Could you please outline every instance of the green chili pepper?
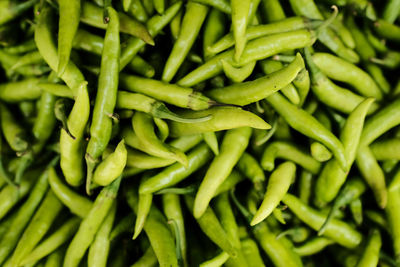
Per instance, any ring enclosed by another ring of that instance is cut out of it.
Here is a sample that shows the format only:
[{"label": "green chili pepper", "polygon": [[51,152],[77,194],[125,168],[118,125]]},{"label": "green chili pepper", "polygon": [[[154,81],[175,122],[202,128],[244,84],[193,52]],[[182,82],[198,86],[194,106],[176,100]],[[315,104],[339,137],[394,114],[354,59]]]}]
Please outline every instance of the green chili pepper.
[{"label": "green chili pepper", "polygon": [[223,103],[232,104],[243,106],[263,99],[289,84],[294,80],[297,75],[304,67],[304,62],[300,54],[297,54],[296,59],[285,68],[274,73],[250,82],[241,83],[222,88],[219,88],[208,91],[207,95],[219,102]]},{"label": "green chili pepper", "polygon": [[198,266],[201,267],[206,267],[221,266],[225,264],[228,260],[230,258],[229,254],[224,251],[223,251],[213,258],[204,262],[203,262]]},{"label": "green chili pepper", "polygon": [[298,147],[291,143],[287,142],[276,141],[270,143],[265,149],[260,162],[261,165],[264,170],[271,171],[276,168],[274,162],[276,158],[281,158],[293,161],[312,173],[316,175],[319,171],[321,164],[311,156],[307,154]]},{"label": "green chili pepper", "polygon": [[108,11],[110,18],[106,33],[101,63],[101,70],[99,78],[99,83],[90,130],[90,139],[86,151],[87,174],[86,187],[86,191],[90,193],[91,178],[96,161],[105,149],[111,137],[112,123],[112,117],[116,101],[118,85],[119,61],[120,50],[119,33],[119,25],[118,14],[110,7]]},{"label": "green chili pepper", "polygon": [[[243,52],[239,64],[241,66],[253,61],[264,59],[275,54],[286,51],[305,47],[313,44],[315,40],[312,33],[305,29],[301,29],[294,31],[274,34],[253,40],[247,43],[246,47]],[[229,50],[211,58],[205,63],[196,69],[194,70],[178,81],[178,84],[182,86],[192,86],[200,82],[215,76],[223,71],[221,60],[225,60],[233,65],[235,65],[232,58],[234,52],[233,50]]]},{"label": "green chili pepper", "polygon": [[146,151],[151,155],[160,157],[165,158],[170,158],[174,159],[179,162],[185,166],[188,164],[186,155],[181,151],[171,146],[166,145],[160,140],[156,136],[154,131],[154,127],[151,121],[151,117],[141,112],[136,112],[132,119],[132,124],[135,132],[142,146],[146,147]]},{"label": "green chili pepper", "polygon": [[27,173],[22,178],[21,183],[17,186],[11,183],[0,190],[0,220],[4,218],[12,208],[28,194],[30,190],[34,185],[36,181],[37,176],[39,175],[38,170],[34,170]]},{"label": "green chili pepper", "polygon": [[246,238],[241,240],[241,245],[242,251],[244,255],[246,258],[248,266],[260,267],[264,267],[265,265],[260,254],[260,252],[256,243],[253,239],[249,238]]},{"label": "green chili pepper", "polygon": [[5,0],[7,1],[2,1],[0,5],[0,11],[1,9],[0,15],[1,19],[0,20],[0,24],[4,24],[9,21],[13,20],[17,18],[21,15],[27,10],[31,8],[37,1],[38,0],[31,0],[23,2],[17,3],[14,2],[10,0]]},{"label": "green chili pepper", "polygon": [[[120,185],[121,177],[109,185],[102,190],[97,197],[92,207],[89,212],[86,216],[82,221],[79,227],[78,231],[69,245],[64,260],[64,266],[78,266],[87,249],[93,241],[97,232],[112,206],[115,201],[116,196]],[[111,20],[113,17],[112,12],[110,12]]]},{"label": "green chili pepper", "polygon": [[264,190],[265,175],[264,172],[259,164],[256,159],[250,154],[246,152],[244,152],[242,156],[240,158],[237,164],[237,169],[246,176],[246,178],[250,179],[252,182],[256,191],[261,192]]},{"label": "green chili pepper", "polygon": [[88,266],[104,267],[107,265],[107,261],[110,248],[110,241],[109,237],[114,221],[116,214],[117,204],[114,202],[107,216],[103,221],[93,241],[93,242],[90,246],[88,254]]},{"label": "green chili pepper", "polygon": [[179,34],[177,39],[174,44],[173,48],[165,64],[164,70],[162,76],[162,80],[168,82],[172,80],[192,46],[195,40],[206,17],[208,11],[208,7],[191,1],[189,1],[186,7],[186,11],[184,16],[182,22]]},{"label": "green chili pepper", "polygon": [[80,221],[78,217],[73,217],[67,221],[62,225],[53,233],[45,239],[39,244],[27,255],[23,259],[20,263],[21,267],[38,261],[52,253],[71,238],[75,233],[79,226]]},{"label": "green chili pepper", "polygon": [[237,250],[237,257],[228,259],[226,263],[227,266],[247,266],[247,262],[245,257],[241,249],[241,245],[238,227],[234,213],[231,205],[229,199],[229,195],[227,191],[217,197],[216,202],[215,210],[223,228],[226,232],[228,236],[234,244],[234,246]]},{"label": "green chili pepper", "polygon": [[11,66],[10,70],[12,71],[14,70],[28,65],[39,64],[43,63],[43,58],[39,52],[37,51],[32,51],[34,52],[30,52],[22,56]]},{"label": "green chili pepper", "polygon": [[296,167],[294,163],[290,162],[285,162],[278,166],[271,175],[268,182],[267,190],[261,205],[254,216],[250,224],[252,226],[256,225],[268,217],[277,206],[287,192],[295,176]]},{"label": "green chili pepper", "polygon": [[[228,176],[248,145],[252,130],[248,126],[227,131],[222,142],[219,155],[215,157],[207,171],[205,176],[201,183],[196,195],[193,212],[195,218],[200,218],[207,208],[217,189]],[[225,166],[222,169],[221,166]]]},{"label": "green chili pepper", "polygon": [[93,182],[102,186],[106,186],[111,183],[121,175],[124,168],[125,168],[127,157],[127,151],[125,147],[124,140],[122,140],[117,146],[114,152],[107,156],[97,167],[93,175]]},{"label": "green chili pepper", "polygon": [[319,235],[322,235],[325,231],[326,228],[329,223],[329,221],[333,219],[333,214],[337,211],[342,207],[350,203],[364,193],[366,189],[366,186],[360,179],[356,178],[355,179],[351,179],[343,188],[336,198],[335,199],[327,218],[324,223],[321,227],[318,232]]},{"label": "green chili pepper", "polygon": [[358,262],[356,266],[359,267],[366,266],[370,266],[377,265],[379,260],[379,254],[381,247],[382,244],[380,232],[376,229],[375,229],[371,231],[370,236],[363,253]]},{"label": "green chili pepper", "polygon": [[377,19],[373,24],[374,29],[378,35],[388,40],[390,40],[396,42],[400,42],[400,28],[398,25],[394,24],[391,23],[381,19]]},{"label": "green chili pepper", "polygon": [[[275,72],[283,68],[283,64],[281,62],[273,60],[270,60],[266,59],[268,60],[263,60],[259,63],[262,69],[265,74],[270,74]],[[282,88],[281,91],[292,103],[298,105],[300,102],[300,97],[296,89],[292,83],[289,83],[289,84]],[[297,74],[295,79],[296,79],[298,75]]]},{"label": "green chili pepper", "polygon": [[[36,209],[39,205],[47,191],[48,187],[48,176],[47,171],[44,171],[38,179],[28,198],[25,202],[19,209],[10,226],[8,230],[2,238],[0,242],[0,264],[2,264],[13,250],[17,244],[19,239],[30,220]],[[55,165],[59,158],[55,158],[47,165],[50,166]]]},{"label": "green chili pepper", "polygon": [[203,56],[206,60],[212,56],[216,53],[210,51],[210,48],[214,42],[215,42],[224,34],[225,28],[225,24],[226,20],[224,14],[217,9],[212,9],[209,14],[206,20],[204,28],[203,39]]},{"label": "green chili pepper", "polygon": [[58,44],[58,72],[60,75],[64,72],[69,60],[72,47],[73,40],[79,26],[79,19],[81,11],[81,5],[80,1],[73,1],[59,0],[59,7],[60,17],[59,21]]},{"label": "green chili pepper", "polygon": [[234,59],[238,62],[245,47],[246,43],[246,30],[248,22],[248,16],[251,4],[251,0],[239,1],[241,0],[232,0],[231,3],[232,14],[231,12],[232,22],[233,34],[235,41],[235,52]]},{"label": "green chili pepper", "polygon": [[333,79],[350,84],[354,88],[362,95],[368,97],[373,97],[378,100],[382,99],[382,93],[378,86],[375,82],[366,72],[352,64],[343,59],[339,58],[327,53],[313,53],[312,60],[324,74]]},{"label": "green chili pepper", "polygon": [[[344,145],[346,157],[348,162],[349,168],[355,160],[358,147],[362,140],[362,136],[365,129],[364,124],[364,120],[373,100],[372,97],[363,101],[351,114],[348,118],[342,131],[340,138]],[[323,205],[324,203],[332,201],[336,196],[340,188],[343,184],[348,174],[342,170],[336,160],[331,159],[324,167],[316,183],[316,202],[319,205]]]},{"label": "green chili pepper", "polygon": [[132,239],[136,239],[138,237],[142,230],[145,224],[146,220],[147,217],[150,211],[152,204],[153,195],[151,194],[139,194],[138,201],[137,215],[135,223],[134,235],[133,235]]},{"label": "green chili pepper", "polygon": [[400,6],[400,1],[396,0],[389,0],[391,1],[387,1],[384,7],[383,14],[383,18],[384,20],[389,22],[390,23],[394,23],[399,14]]},{"label": "green chili pepper", "polygon": [[[318,68],[314,62],[308,49],[305,49],[306,60],[311,72],[311,76],[312,80],[311,89],[322,102],[327,105],[340,111],[345,113],[349,113],[357,107],[365,98],[353,93],[349,90],[338,86],[326,77]],[[375,107],[372,108],[372,111],[377,109],[377,105],[375,103]],[[383,96],[379,94],[380,98]]]},{"label": "green chili pepper", "polygon": [[203,122],[191,123],[189,128],[187,124],[178,122],[172,122],[169,124],[170,128],[171,136],[180,136],[201,133],[213,131],[213,132],[243,127],[250,127],[258,129],[270,129],[270,125],[256,115],[237,107],[213,107],[213,108],[201,111],[186,111],[177,114],[185,118],[199,118],[208,116],[212,116],[210,120]]},{"label": "green chili pepper", "polygon": [[[362,237],[360,233],[344,222],[334,219],[327,225],[324,235],[329,238],[330,238],[341,245],[349,248],[353,248],[359,245],[362,239]],[[325,216],[301,202],[298,198],[290,194],[286,194],[282,201],[286,204],[293,213],[301,220],[307,224],[312,228],[316,230],[319,230],[325,219]]]},{"label": "green chili pepper", "polygon": [[49,229],[56,217],[63,207],[62,203],[58,200],[55,194],[50,190],[44,198],[43,201],[29,224],[21,237],[17,245],[11,258],[11,265],[15,266],[19,265],[22,259],[28,255],[39,242]]},{"label": "green chili pepper", "polygon": [[[274,34],[285,32],[289,32],[302,29],[309,28],[315,28],[320,25],[323,21],[312,21],[304,17],[296,17],[284,18],[284,17],[278,21],[266,24],[252,26],[248,26],[246,30],[246,38],[248,41],[269,35]],[[225,50],[231,47],[235,44],[233,33],[229,33],[224,36],[215,43],[208,47],[207,50],[209,53],[216,54]]]},{"label": "green chili pepper", "polygon": [[310,256],[318,253],[328,246],[334,244],[335,242],[325,237],[316,237],[299,246],[294,248],[294,250],[298,255],[303,256]]},{"label": "green chili pepper", "polygon": [[168,167],[159,173],[142,183],[139,190],[140,194],[146,194],[153,193],[159,190],[176,184],[186,178],[198,169],[208,162],[212,155],[212,153],[206,144],[198,144],[188,155],[188,166],[186,169],[181,163],[176,163]]},{"label": "green chili pepper", "polygon": [[[38,49],[43,58],[53,71],[57,72],[58,68],[58,56],[56,47],[53,40],[52,28],[53,22],[53,13],[52,9],[48,6],[44,6],[41,10],[39,16],[39,20],[35,29],[35,42]],[[84,81],[84,77],[80,71],[72,61],[69,61],[65,70],[60,77],[76,95],[80,84]]]},{"label": "green chili pepper", "polygon": [[[204,234],[210,238],[214,243],[231,256],[234,257],[237,255],[237,250],[234,245],[234,241],[230,238],[226,232],[222,227],[215,214],[211,207],[207,207],[206,211],[204,212],[202,216],[196,219],[196,220]],[[191,196],[185,194],[185,201],[187,206],[192,213],[193,211],[194,204],[195,199]]]},{"label": "green chili pepper", "polygon": [[[334,155],[344,170],[348,170],[348,164],[344,152],[343,146],[339,140],[330,132],[324,127],[313,117],[304,111],[300,109],[291,104],[287,101],[278,93],[274,93],[274,94],[267,98],[267,100],[273,107],[293,128],[314,139],[320,142],[326,146]],[[308,125],[308,128],[304,127],[304,125]]]},{"label": "green chili pepper", "polygon": [[156,99],[179,107],[188,108],[195,110],[201,110],[206,109],[215,104],[215,102],[204,96],[199,92],[195,91],[192,89],[179,86],[155,80],[142,78],[137,76],[127,75],[121,75],[120,79],[122,87],[126,88],[127,90],[142,94],[147,95]]},{"label": "green chili pepper", "polygon": [[27,150],[29,144],[27,140],[27,135],[26,131],[17,121],[9,109],[3,104],[0,105],[1,119],[1,126],[3,134],[7,142],[14,151],[18,152],[22,152]]},{"label": "green chili pepper", "polygon": [[71,212],[77,215],[82,218],[86,217],[92,208],[93,204],[89,199],[80,195],[69,188],[65,185],[63,183],[57,175],[53,167],[48,170],[48,178],[50,186],[60,201],[71,210]]}]

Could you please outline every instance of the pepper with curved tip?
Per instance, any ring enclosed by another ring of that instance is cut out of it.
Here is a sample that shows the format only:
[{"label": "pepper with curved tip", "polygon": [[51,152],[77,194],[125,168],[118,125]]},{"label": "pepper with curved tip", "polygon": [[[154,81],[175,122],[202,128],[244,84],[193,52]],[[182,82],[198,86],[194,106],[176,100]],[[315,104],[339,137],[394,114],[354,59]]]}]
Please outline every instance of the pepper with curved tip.
[{"label": "pepper with curved tip", "polygon": [[69,208],[71,212],[82,218],[86,217],[93,205],[92,201],[85,197],[80,195],[72,190],[66,185],[61,181],[53,167],[48,170],[48,178],[49,184],[53,191],[57,197],[65,206]]},{"label": "pepper with curved tip", "polygon": [[335,56],[328,53],[314,53],[312,56],[312,60],[315,64],[324,74],[333,79],[339,81],[344,82],[349,84],[362,95],[368,97],[373,97],[377,100],[381,100],[383,96],[381,90],[369,74],[364,71],[355,65],[341,58]]},{"label": "pepper with curved tip", "polygon": [[175,137],[213,131],[213,132],[243,127],[250,127],[258,129],[269,129],[272,127],[258,116],[252,113],[237,107],[222,106],[218,107],[214,107],[206,110],[198,111],[191,111],[185,110],[177,114],[185,118],[199,118],[208,116],[212,116],[210,120],[203,122],[191,123],[189,128],[186,123],[175,122],[173,121],[169,122],[171,136]]},{"label": "pepper with curved tip", "polygon": [[[313,92],[321,102],[335,109],[344,113],[349,113],[353,111],[365,98],[354,93],[349,90],[336,85],[329,79],[325,75],[317,66],[313,61],[313,58],[308,48],[306,48],[305,53],[307,64],[310,70],[312,83],[311,84],[311,88]],[[375,103],[371,110],[371,112],[379,108]]]},{"label": "pepper with curved tip", "polygon": [[288,122],[288,124],[296,130],[318,141],[327,147],[333,154],[339,163],[342,169],[347,171],[349,167],[345,156],[345,152],[342,143],[329,131],[313,117],[305,111],[301,109],[299,109],[294,105],[290,103],[283,97],[277,92],[267,98],[266,101],[271,104],[274,109]]},{"label": "pepper with curved tip", "polygon": [[179,162],[185,166],[187,166],[188,163],[186,155],[180,150],[166,144],[159,140],[155,133],[154,126],[149,115],[141,112],[136,112],[132,119],[132,125],[135,132],[142,146],[146,147],[146,152],[154,156],[165,158],[170,158],[174,159]]},{"label": "pepper with curved tip", "polygon": [[97,166],[93,175],[93,181],[97,184],[102,186],[106,186],[111,183],[121,175],[126,165],[127,157],[127,149],[126,151],[124,140],[121,140],[113,152],[109,155]]},{"label": "pepper with curved tip", "polygon": [[[362,235],[348,224],[342,221],[333,218],[329,225],[328,223],[324,236],[328,237],[339,244],[348,248],[355,248],[360,244],[362,239]],[[320,229],[321,226],[325,220],[325,216],[324,215],[301,202],[298,198],[290,194],[286,194],[282,201],[297,217],[312,228],[316,230]]]},{"label": "pepper with curved tip", "polygon": [[261,158],[260,163],[264,170],[271,171],[275,169],[275,164],[274,162],[276,158],[281,158],[292,161],[307,170],[316,175],[319,172],[321,165],[320,163],[300,148],[292,143],[288,142],[280,141],[274,141],[269,144],[264,151]]},{"label": "pepper with curved tip", "polygon": [[234,52],[232,49],[226,51],[211,58],[205,63],[194,70],[178,81],[178,84],[182,86],[192,86],[217,75],[223,71],[221,60],[225,60],[234,66],[242,66],[247,64],[250,62],[260,60],[282,52],[305,47],[311,45],[315,42],[314,34],[308,30],[304,29],[288,32],[278,33],[256,39],[248,42],[242,54],[240,62],[236,63],[232,59]]},{"label": "pepper with curved tip", "polygon": [[212,156],[212,152],[205,143],[201,143],[194,148],[188,155],[188,166],[186,169],[181,163],[176,163],[166,168],[157,174],[151,177],[141,184],[139,190],[139,194],[146,194],[153,193],[164,188],[169,187],[178,183],[206,164]]},{"label": "pepper with curved tip", "polygon": [[298,53],[294,61],[284,68],[271,74],[255,80],[238,84],[234,84],[226,87],[214,89],[207,92],[207,95],[221,103],[232,104],[243,106],[263,99],[286,86],[292,82],[300,71],[305,67],[304,62],[300,54]]},{"label": "pepper with curved tip", "polygon": [[314,237],[314,238],[297,247],[294,247],[294,251],[299,255],[303,257],[306,256],[310,256],[316,254],[320,252],[325,248],[330,245],[335,244],[335,241],[325,237]]},{"label": "pepper with curved tip", "polygon": [[261,205],[254,216],[250,224],[252,226],[256,225],[268,217],[277,206],[287,192],[290,186],[294,179],[296,170],[296,165],[291,162],[284,162],[276,168],[269,178],[268,183],[267,190]]}]

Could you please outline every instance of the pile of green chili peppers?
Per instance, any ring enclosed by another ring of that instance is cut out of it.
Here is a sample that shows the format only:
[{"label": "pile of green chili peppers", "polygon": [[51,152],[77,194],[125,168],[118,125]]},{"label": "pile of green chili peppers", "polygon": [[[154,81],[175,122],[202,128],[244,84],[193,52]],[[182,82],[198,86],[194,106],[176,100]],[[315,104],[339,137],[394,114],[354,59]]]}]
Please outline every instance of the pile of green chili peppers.
[{"label": "pile of green chili peppers", "polygon": [[107,0],[0,0],[0,267],[75,267],[222,266],[235,267],[400,266],[400,0]]}]

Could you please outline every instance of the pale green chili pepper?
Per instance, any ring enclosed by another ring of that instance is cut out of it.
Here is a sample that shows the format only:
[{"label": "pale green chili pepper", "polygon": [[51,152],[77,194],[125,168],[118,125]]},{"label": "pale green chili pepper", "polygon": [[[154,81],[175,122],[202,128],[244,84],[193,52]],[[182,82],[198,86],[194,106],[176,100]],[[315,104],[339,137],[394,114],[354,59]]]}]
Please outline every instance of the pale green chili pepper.
[{"label": "pale green chili pepper", "polygon": [[121,175],[126,165],[127,157],[127,149],[126,151],[124,140],[121,140],[117,146],[114,152],[109,155],[97,166],[93,175],[93,181],[97,184],[102,186],[106,186],[110,184]]},{"label": "pale green chili pepper", "polygon": [[268,183],[267,190],[261,205],[254,216],[250,224],[252,226],[256,225],[268,217],[277,206],[288,190],[290,186],[294,179],[295,175],[296,167],[294,163],[290,162],[285,162],[278,166],[274,171],[269,178]]},{"label": "pale green chili pepper", "polygon": [[[193,209],[194,218],[200,218],[207,208],[216,191],[218,188],[228,176],[248,145],[252,130],[248,126],[227,131],[222,142],[219,155],[215,157],[207,171],[205,176],[201,183],[198,191],[197,192]],[[222,169],[221,166],[225,166]]]}]

